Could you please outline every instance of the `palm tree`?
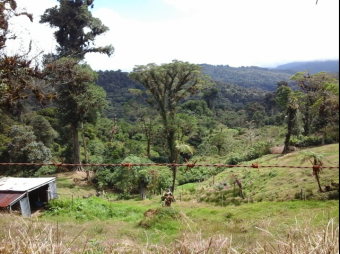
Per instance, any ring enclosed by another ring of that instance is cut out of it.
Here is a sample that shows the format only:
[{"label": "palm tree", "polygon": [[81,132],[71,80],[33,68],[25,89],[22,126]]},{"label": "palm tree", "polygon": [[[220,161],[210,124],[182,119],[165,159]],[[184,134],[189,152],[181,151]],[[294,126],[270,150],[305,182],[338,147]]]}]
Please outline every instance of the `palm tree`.
[{"label": "palm tree", "polygon": [[324,155],[323,154],[319,154],[311,151],[308,151],[303,153],[304,156],[302,160],[301,161],[301,165],[303,162],[310,161],[313,166],[313,174],[315,177],[317,181],[319,189],[319,192],[323,192],[320,182],[319,175],[322,171],[322,167],[324,159]]}]

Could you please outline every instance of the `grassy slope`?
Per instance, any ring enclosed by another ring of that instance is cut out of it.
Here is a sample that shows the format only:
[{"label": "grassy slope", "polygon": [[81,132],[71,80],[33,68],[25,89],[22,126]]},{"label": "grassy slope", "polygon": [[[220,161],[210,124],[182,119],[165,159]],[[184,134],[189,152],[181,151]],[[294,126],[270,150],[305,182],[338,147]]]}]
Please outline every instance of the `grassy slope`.
[{"label": "grassy slope", "polygon": [[[144,217],[144,213],[149,210],[157,211],[160,206],[160,195],[144,201],[133,200],[123,201],[110,200],[94,197],[87,199],[77,198],[95,192],[90,186],[74,184],[73,177],[81,178],[80,176],[68,173],[57,175],[58,192],[62,193],[59,201],[67,205],[54,215],[50,214],[37,218],[23,220],[19,216],[7,215],[0,216],[0,248],[2,243],[1,239],[8,240],[10,231],[19,230],[22,235],[27,231],[30,235],[33,228],[37,227],[41,231],[50,228],[55,235],[51,238],[54,242],[58,239],[75,252],[87,248],[98,249],[110,246],[129,246],[134,249],[141,248],[148,249],[151,243],[160,246],[168,246],[177,243],[188,244],[208,242],[210,238],[217,239],[232,239],[232,246],[240,252],[248,253],[257,246],[285,240],[290,237],[297,241],[303,241],[304,234],[314,235],[318,232],[323,232],[331,220],[338,229],[339,217],[339,200],[292,200],[301,189],[309,190],[314,194],[310,198],[319,198],[326,194],[317,194],[317,185],[309,169],[297,169],[262,168],[258,171],[251,168],[240,168],[228,169],[215,177],[215,183],[229,179],[231,171],[239,177],[245,187],[246,199],[234,197],[234,187],[221,191],[216,191],[210,179],[199,184],[190,184],[178,188],[176,194],[177,201],[173,205],[171,209],[155,214],[149,218]],[[273,155],[265,156],[257,161],[262,165],[299,165],[301,160],[301,154],[297,152],[290,155],[283,156]],[[323,153],[328,161],[325,165],[338,166],[339,145],[331,145],[311,149],[315,152]],[[337,169],[325,169],[320,178],[323,186],[333,180],[338,182],[339,174]],[[138,226],[142,220],[144,227]],[[252,161],[244,164],[249,166]],[[225,195],[223,201],[219,199]],[[210,202],[207,197],[212,198]]]},{"label": "grassy slope", "polygon": [[[180,187],[179,191],[182,195],[183,200],[189,200],[196,199],[197,201],[214,202],[212,203],[222,204],[222,195],[226,204],[232,200],[237,202],[262,201],[286,201],[301,198],[301,192],[308,199],[328,199],[328,195],[336,195],[336,193],[319,193],[317,183],[315,178],[312,174],[312,167],[309,161],[302,163],[301,162],[305,152],[311,151],[315,153],[324,155],[324,167],[328,166],[339,167],[339,144],[333,144],[299,151],[284,155],[270,155],[264,156],[254,161],[240,163],[243,165],[251,165],[258,162],[261,168],[257,169],[249,167],[241,168],[243,167],[228,168],[216,176],[198,184],[190,184]],[[339,182],[339,168],[327,169],[326,167],[320,175],[320,181],[323,188],[327,185],[331,185],[331,181]],[[237,198],[238,187],[233,184],[232,176],[236,176],[242,183],[246,199]],[[261,167],[261,165],[266,166],[306,166],[311,168],[304,169],[298,168]],[[228,186],[221,191],[217,191],[218,183],[227,182]]]}]

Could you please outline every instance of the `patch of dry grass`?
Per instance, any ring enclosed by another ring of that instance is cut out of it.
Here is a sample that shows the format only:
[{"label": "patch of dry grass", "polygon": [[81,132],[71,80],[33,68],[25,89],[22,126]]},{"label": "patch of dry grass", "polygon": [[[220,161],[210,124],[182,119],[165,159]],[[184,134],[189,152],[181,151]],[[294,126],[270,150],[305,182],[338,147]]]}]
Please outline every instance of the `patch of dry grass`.
[{"label": "patch of dry grass", "polygon": [[209,236],[205,236],[204,229],[197,230],[191,227],[191,222],[183,220],[186,227],[181,236],[171,242],[166,242],[158,244],[153,244],[148,240],[148,236],[146,232],[146,242],[142,244],[137,242],[135,238],[131,235],[108,237],[109,232],[103,232],[102,237],[92,238],[93,236],[88,233],[82,224],[83,229],[76,231],[68,230],[74,225],[62,226],[41,221],[37,218],[33,219],[27,219],[7,214],[1,214],[1,221],[11,221],[1,225],[3,226],[0,244],[0,254],[15,254],[24,253],[29,254],[92,253],[123,253],[138,254],[143,253],[148,254],[157,253],[168,254],[172,253],[191,254],[195,253],[212,254],[220,254],[224,253],[237,254],[241,253],[248,254],[263,254],[267,253],[276,254],[285,254],[289,253],[300,254],[310,253],[325,254],[334,254],[339,253],[339,226],[335,219],[330,219],[326,225],[322,228],[317,229],[310,224],[296,220],[295,225],[289,227],[284,234],[278,234],[270,232],[270,228],[272,227],[270,219],[264,219],[257,227],[258,233],[262,238],[261,242],[259,241],[248,239],[249,244],[245,245],[238,245],[234,243],[232,234],[217,234]]},{"label": "patch of dry grass", "polygon": [[266,253],[285,254],[289,253],[300,254],[310,253],[325,254],[332,254],[339,253],[339,225],[335,223],[334,219],[331,219],[323,230],[317,232],[313,231],[310,227],[301,225],[297,222],[295,227],[289,229],[285,237],[280,236],[276,236],[265,230],[260,228],[258,228],[268,236],[268,240],[263,244],[258,244],[253,253]]}]

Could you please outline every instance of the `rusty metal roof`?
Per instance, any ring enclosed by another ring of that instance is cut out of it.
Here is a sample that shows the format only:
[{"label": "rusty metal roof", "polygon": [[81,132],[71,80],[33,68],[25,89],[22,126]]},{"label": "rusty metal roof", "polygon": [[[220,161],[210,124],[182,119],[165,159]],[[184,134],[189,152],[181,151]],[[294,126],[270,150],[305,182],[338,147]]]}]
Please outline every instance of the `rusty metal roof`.
[{"label": "rusty metal roof", "polygon": [[33,178],[27,178],[7,177],[2,177],[4,178],[0,178],[0,193],[3,193],[3,191],[13,191],[22,192],[31,191],[45,185],[55,181],[55,177],[51,177]]},{"label": "rusty metal roof", "polygon": [[2,207],[3,208],[13,204],[16,202],[26,194],[26,192],[6,192],[2,191],[1,193],[0,191],[0,207]]}]

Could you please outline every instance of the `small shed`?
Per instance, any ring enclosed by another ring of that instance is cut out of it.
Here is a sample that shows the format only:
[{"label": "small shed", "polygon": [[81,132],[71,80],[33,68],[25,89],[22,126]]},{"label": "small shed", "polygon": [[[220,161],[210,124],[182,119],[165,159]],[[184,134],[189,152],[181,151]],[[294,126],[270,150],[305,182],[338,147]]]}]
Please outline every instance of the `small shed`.
[{"label": "small shed", "polygon": [[22,216],[31,217],[32,210],[39,208],[50,200],[58,197],[57,192],[56,181],[56,177],[29,178],[5,177],[0,178],[0,209],[7,209],[10,213],[14,209],[20,209]]}]

